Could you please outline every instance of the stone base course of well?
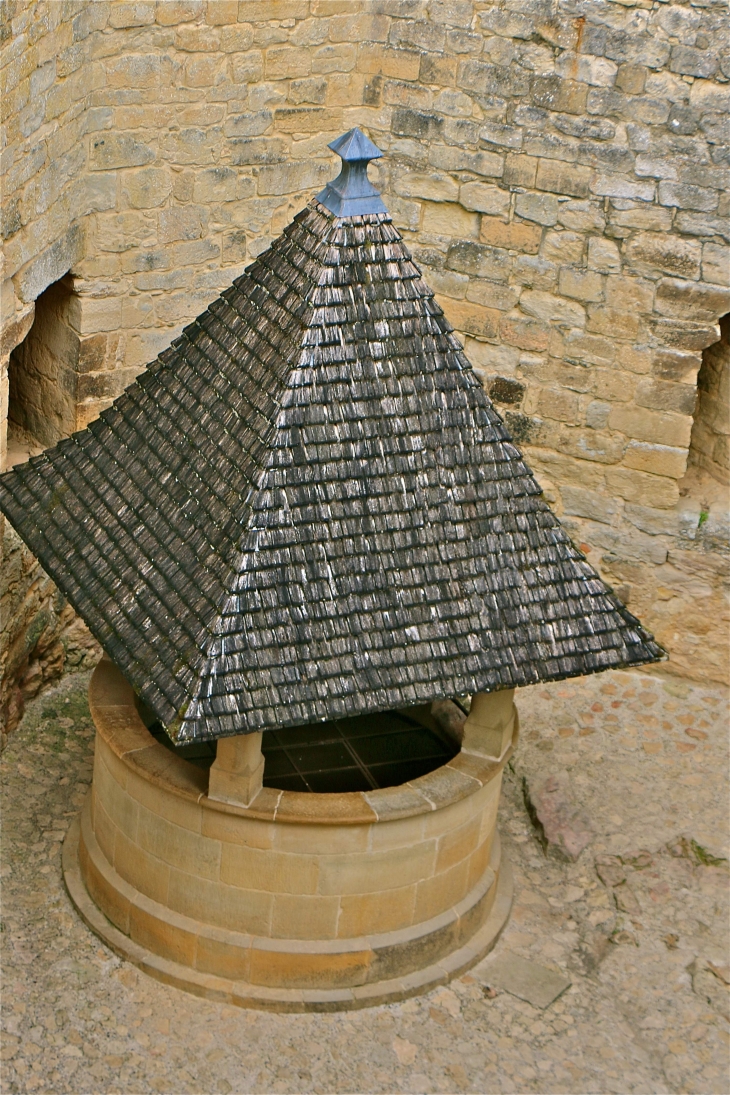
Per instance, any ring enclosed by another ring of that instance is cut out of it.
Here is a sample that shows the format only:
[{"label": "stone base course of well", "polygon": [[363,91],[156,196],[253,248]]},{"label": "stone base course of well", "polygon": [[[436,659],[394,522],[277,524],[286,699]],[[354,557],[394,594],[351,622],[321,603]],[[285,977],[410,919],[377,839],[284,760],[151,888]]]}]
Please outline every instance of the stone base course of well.
[{"label": "stone base course of well", "polygon": [[[509,914],[512,881],[500,858],[496,821],[502,772],[518,735],[516,713],[511,706],[512,742],[497,761],[463,749],[450,763],[406,785],[363,793],[315,795],[263,789],[247,809],[207,798],[207,773],[174,755],[151,737],[137,713],[132,690],[109,661],[99,664],[90,685],[90,705],[97,731],[93,785],[79,822],[69,830],[64,851],[64,873],[69,893],[84,919],[113,949],[156,977],[189,990],[242,1005],[295,1010],[357,1007],[405,997],[425,990],[474,964],[494,944]],[[511,710],[500,693],[494,708]]]}]

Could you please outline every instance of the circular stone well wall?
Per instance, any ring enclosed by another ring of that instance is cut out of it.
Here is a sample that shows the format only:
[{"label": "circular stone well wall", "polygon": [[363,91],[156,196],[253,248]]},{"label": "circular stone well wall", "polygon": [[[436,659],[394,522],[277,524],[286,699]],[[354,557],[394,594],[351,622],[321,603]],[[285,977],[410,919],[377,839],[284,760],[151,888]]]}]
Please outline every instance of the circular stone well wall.
[{"label": "circular stone well wall", "polygon": [[247,809],[207,798],[207,772],[173,754],[152,737],[138,714],[132,690],[109,660],[101,662],[90,684],[90,705],[97,731],[93,786],[79,821],[69,832],[64,851],[64,872],[70,895],[87,923],[116,951],[159,978],[189,990],[243,1005],[293,1010],[359,1007],[422,992],[475,963],[492,946],[509,914],[511,881],[500,857],[496,821],[502,771],[512,747],[496,761],[463,750],[447,764],[407,784],[368,792],[317,794],[263,789]]}]

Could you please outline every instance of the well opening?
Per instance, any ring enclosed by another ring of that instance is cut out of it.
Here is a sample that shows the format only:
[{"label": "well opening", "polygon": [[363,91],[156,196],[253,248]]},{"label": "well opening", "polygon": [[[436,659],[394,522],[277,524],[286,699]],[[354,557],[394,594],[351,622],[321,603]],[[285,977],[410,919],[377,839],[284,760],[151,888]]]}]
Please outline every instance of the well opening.
[{"label": "well opening", "polygon": [[[363,792],[401,785],[435,770],[449,762],[460,750],[460,740],[455,731],[439,724],[431,713],[429,705],[413,709],[380,712],[268,731],[263,734],[261,747],[265,763],[263,785],[277,790],[319,793]],[[140,715],[153,737],[172,752],[200,768],[208,770],[216,759],[216,742],[175,745],[149,709],[138,703]],[[466,718],[467,711],[456,701],[446,701],[454,704],[454,715]]]}]

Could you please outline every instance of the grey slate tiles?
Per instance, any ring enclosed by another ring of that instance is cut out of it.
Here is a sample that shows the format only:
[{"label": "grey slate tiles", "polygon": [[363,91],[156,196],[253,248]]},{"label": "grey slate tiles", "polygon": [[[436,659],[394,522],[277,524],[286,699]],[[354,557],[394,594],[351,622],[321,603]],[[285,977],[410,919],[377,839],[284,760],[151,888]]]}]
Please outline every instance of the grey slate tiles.
[{"label": "grey slate tiles", "polygon": [[390,709],[451,695],[517,686],[658,660],[664,653],[585,561],[549,509],[387,213],[339,218],[314,200],[256,262],[90,427],[0,477],[0,507],[113,659],[176,740],[191,741]]}]

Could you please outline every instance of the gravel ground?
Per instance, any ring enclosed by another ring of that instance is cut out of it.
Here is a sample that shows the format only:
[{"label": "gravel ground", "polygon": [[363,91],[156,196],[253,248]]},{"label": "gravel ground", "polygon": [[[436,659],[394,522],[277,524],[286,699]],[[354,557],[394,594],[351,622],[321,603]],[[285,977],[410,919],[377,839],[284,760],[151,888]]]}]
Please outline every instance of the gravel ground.
[{"label": "gravel ground", "polygon": [[[515,868],[514,912],[495,954],[515,954],[567,975],[572,986],[544,1011],[489,985],[490,958],[451,985],[405,1003],[335,1015],[278,1015],[233,1008],[190,996],[152,980],[112,954],[79,920],[64,890],[60,869],[61,839],[83,801],[91,776],[93,734],[85,698],[87,675],[72,676],[34,702],[2,757],[3,800],[3,1092],[93,1093],[404,1092],[728,1092],[728,863],[727,706],[724,692],[640,673],[608,673],[597,677],[522,690],[518,697],[523,733],[517,756],[506,775],[500,818],[505,849]],[[523,789],[554,773],[593,837],[576,862],[564,862],[542,846],[526,812]]]}]

